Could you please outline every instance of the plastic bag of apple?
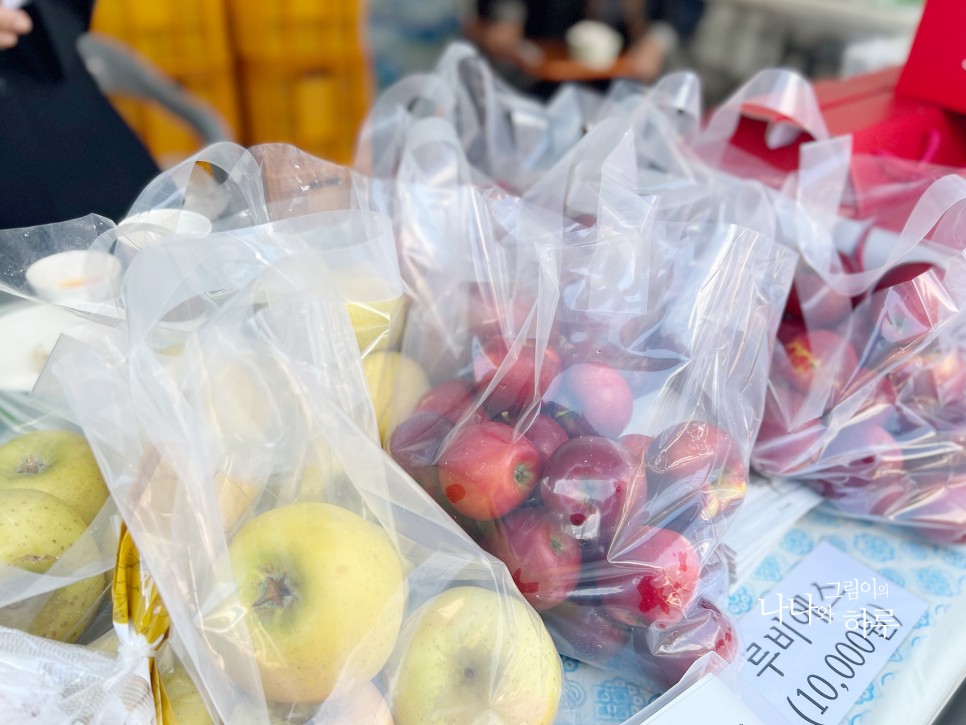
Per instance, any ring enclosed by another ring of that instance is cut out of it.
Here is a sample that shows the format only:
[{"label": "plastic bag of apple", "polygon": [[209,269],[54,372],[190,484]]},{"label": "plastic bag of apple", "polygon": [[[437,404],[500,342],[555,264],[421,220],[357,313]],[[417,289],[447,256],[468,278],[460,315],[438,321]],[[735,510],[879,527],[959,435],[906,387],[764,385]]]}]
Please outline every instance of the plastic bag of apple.
[{"label": "plastic bag of apple", "polygon": [[[106,480],[170,615],[175,651],[194,679],[211,713],[225,722],[448,722],[553,722],[561,696],[562,664],[544,625],[522,598],[503,566],[480,550],[381,449],[356,340],[341,291],[320,251],[309,244],[273,243],[273,226],[242,234],[227,232],[145,248],[129,263],[123,293],[127,319],[103,338],[73,345],[51,368],[103,464]],[[197,298],[205,301],[189,329],[169,317],[170,311]]]},{"label": "plastic bag of apple", "polygon": [[829,267],[817,269],[803,261],[788,301],[775,350],[764,421],[752,457],[753,465],[766,474],[788,476],[809,481],[843,511],[906,526],[938,541],[963,541],[966,536],[966,501],[963,475],[966,373],[966,322],[964,277],[966,240],[958,223],[966,196],[966,179],[949,174],[928,186],[899,232],[878,226],[843,221],[861,241],[849,251],[833,253]]},{"label": "plastic bag of apple", "polygon": [[623,125],[596,126],[562,163],[546,174],[547,185],[575,177],[574,169],[596,169],[597,179],[582,179],[581,190],[596,184],[594,214],[588,225],[498,190],[465,184],[465,157],[446,126],[433,119],[416,124],[409,144],[396,187],[402,271],[412,298],[402,348],[427,371],[433,387],[408,410],[398,409],[387,449],[483,547],[505,562],[521,592],[543,616],[562,654],[662,686],[675,681],[703,654],[714,649],[730,660],[737,650],[734,629],[715,602],[727,591],[727,576],[715,549],[732,512],[741,503],[748,473],[748,457],[763,405],[770,349],[796,257],[755,232],[691,219],[678,224],[679,201],[638,195],[632,133]]},{"label": "plastic bag of apple", "polygon": [[[29,410],[12,410],[7,429],[0,432],[0,626],[59,642],[71,643],[94,636],[109,587],[108,572],[112,569],[117,547],[117,513],[90,446],[75,423],[48,410],[44,405],[31,405]],[[17,635],[7,634],[8,641]]]}]

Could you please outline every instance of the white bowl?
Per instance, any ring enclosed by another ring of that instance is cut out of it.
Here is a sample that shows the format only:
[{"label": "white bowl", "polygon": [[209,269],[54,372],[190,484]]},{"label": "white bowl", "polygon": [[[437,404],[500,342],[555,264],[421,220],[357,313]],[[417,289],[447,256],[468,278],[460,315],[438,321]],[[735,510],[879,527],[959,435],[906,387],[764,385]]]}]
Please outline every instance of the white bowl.
[{"label": "white bowl", "polygon": [[566,32],[566,40],[570,57],[592,68],[599,69],[605,69],[611,66],[618,57],[623,46],[623,38],[617,31],[604,23],[591,20],[583,20],[574,25]]},{"label": "white bowl", "polygon": [[38,297],[52,303],[100,302],[113,299],[118,292],[121,273],[121,262],[115,257],[107,252],[88,250],[71,250],[47,256],[30,265],[26,272],[26,279]]}]

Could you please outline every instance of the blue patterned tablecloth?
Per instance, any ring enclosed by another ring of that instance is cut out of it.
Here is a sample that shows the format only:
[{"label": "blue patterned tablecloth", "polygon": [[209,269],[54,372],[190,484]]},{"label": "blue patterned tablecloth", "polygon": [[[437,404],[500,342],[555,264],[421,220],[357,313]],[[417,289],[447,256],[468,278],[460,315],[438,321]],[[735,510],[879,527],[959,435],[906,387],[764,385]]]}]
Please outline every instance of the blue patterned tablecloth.
[{"label": "blue patterned tablecloth", "polygon": [[[929,607],[885,667],[858,698],[842,725],[929,724],[966,676],[966,546],[952,547],[935,545],[900,529],[843,517],[819,508],[806,514],[764,558],[748,579],[732,590],[727,607],[736,621],[753,609],[758,601],[823,539],[876,571],[879,575],[926,601]],[[622,723],[660,695],[598,669],[565,659],[566,692],[557,725],[577,725]]]}]

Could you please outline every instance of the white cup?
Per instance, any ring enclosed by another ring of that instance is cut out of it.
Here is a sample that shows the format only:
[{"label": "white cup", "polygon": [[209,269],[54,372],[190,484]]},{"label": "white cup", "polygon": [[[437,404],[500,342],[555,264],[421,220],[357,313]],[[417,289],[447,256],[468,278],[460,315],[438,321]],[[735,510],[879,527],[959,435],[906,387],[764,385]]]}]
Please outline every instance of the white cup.
[{"label": "white cup", "polygon": [[49,302],[67,305],[88,302],[101,302],[115,298],[118,292],[121,273],[121,263],[116,257],[103,251],[85,250],[71,250],[47,256],[30,265],[26,271],[26,280],[39,298]]},{"label": "white cup", "polygon": [[591,20],[584,20],[573,25],[566,33],[566,40],[570,57],[593,69],[605,69],[611,66],[618,57],[623,46],[623,39],[617,31],[604,23]]},{"label": "white cup", "polygon": [[127,259],[146,247],[156,244],[165,238],[174,235],[181,237],[203,237],[211,232],[212,224],[210,220],[201,214],[187,210],[159,208],[139,213],[123,219],[118,225],[117,231],[119,255]]}]

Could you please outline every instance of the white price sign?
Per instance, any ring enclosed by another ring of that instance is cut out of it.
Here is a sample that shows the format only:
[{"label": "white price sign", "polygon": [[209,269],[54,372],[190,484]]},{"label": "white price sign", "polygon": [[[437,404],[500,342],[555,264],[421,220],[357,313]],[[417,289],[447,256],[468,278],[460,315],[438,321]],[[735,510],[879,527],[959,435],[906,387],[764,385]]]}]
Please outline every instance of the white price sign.
[{"label": "white price sign", "polygon": [[831,545],[822,542],[743,618],[740,625],[744,650],[743,676],[790,724],[835,725],[839,722],[914,626],[928,605]]}]

